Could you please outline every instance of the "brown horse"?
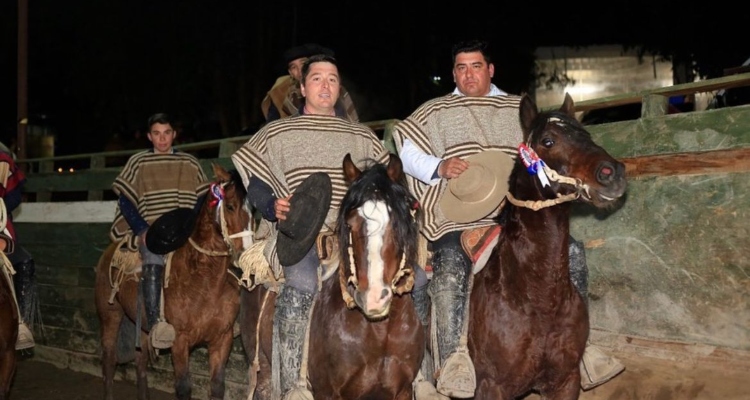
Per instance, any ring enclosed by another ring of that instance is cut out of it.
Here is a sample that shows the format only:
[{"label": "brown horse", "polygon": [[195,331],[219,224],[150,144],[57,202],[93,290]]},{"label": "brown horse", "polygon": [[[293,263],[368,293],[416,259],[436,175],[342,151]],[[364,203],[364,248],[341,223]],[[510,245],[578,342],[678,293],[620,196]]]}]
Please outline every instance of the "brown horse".
[{"label": "brown horse", "polygon": [[[487,264],[474,278],[471,295],[468,347],[475,365],[477,381],[476,399],[513,399],[532,391],[537,392],[545,399],[577,399],[580,392],[579,364],[585,348],[589,330],[587,306],[571,282],[568,268],[569,220],[572,201],[582,202],[598,208],[612,207],[626,191],[625,167],[592,141],[591,136],[575,118],[572,98],[568,94],[559,110],[540,113],[532,100],[525,95],[520,104],[520,119],[525,145],[509,179],[509,204],[501,218],[502,232]],[[538,174],[531,174],[534,165],[545,172],[550,184],[544,185]],[[523,160],[529,160],[529,170]]]},{"label": "brown horse", "polygon": [[[416,263],[418,225],[412,214],[417,203],[403,184],[403,173],[400,159],[392,154],[388,165],[376,164],[363,171],[359,170],[347,154],[343,162],[344,172],[349,188],[342,201],[336,229],[340,246],[338,277],[325,280],[315,301],[309,329],[309,344],[307,378],[315,399],[412,399],[412,385],[420,366],[424,350],[424,331],[417,316],[411,296],[407,293],[413,285],[412,267]],[[256,325],[260,328],[260,339],[256,399],[268,399],[271,395],[271,373],[272,324],[275,295],[262,287],[242,293],[241,318],[243,344],[250,360],[256,356]]]},{"label": "brown horse", "polygon": [[[16,368],[16,359],[17,355],[15,349],[18,333],[19,316],[12,289],[12,278],[4,265],[0,265],[0,298],[0,400],[4,400],[8,399],[11,384]],[[6,258],[4,261],[9,262]]]},{"label": "brown horse", "polygon": [[[211,190],[198,216],[195,229],[188,242],[174,252],[168,265],[169,279],[163,291],[164,301],[163,307],[166,320],[174,326],[176,336],[171,352],[174,375],[175,398],[187,400],[191,398],[191,383],[189,373],[189,353],[196,346],[205,344],[209,353],[210,399],[223,399],[225,388],[224,377],[226,364],[233,342],[233,325],[239,309],[239,283],[228,271],[244,247],[240,235],[249,229],[250,217],[244,205],[246,192],[236,173],[231,174],[218,165],[213,164],[216,190]],[[138,276],[132,275],[123,280],[111,303],[112,283],[117,273],[116,269],[110,269],[110,262],[119,244],[113,243],[105,251],[99,261],[96,272],[96,306],[101,327],[102,354],[102,370],[104,379],[105,399],[113,399],[113,380],[116,364],[127,360],[118,359],[118,332],[123,321],[125,326],[133,327],[139,312],[141,320],[145,321],[145,311],[136,309]],[[141,350],[135,353],[137,373],[138,399],[148,399],[146,369],[149,358],[144,350],[148,348],[147,334],[140,332]]]}]

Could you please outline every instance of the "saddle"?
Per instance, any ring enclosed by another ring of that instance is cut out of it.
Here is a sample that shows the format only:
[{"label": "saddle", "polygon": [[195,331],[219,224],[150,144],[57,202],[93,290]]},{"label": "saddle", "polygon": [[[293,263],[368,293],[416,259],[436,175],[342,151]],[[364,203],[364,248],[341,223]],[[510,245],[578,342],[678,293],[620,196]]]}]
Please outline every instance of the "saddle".
[{"label": "saddle", "polygon": [[[460,239],[462,247],[472,262],[472,270],[474,274],[482,270],[488,260],[492,250],[497,243],[501,229],[500,225],[489,226],[470,229],[462,232]],[[432,274],[431,260],[432,254],[429,250],[420,249],[420,251],[425,251],[426,255],[420,258],[420,261],[424,261],[425,271],[431,280]],[[423,243],[423,247],[427,247],[427,241],[421,236],[420,239]]]}]

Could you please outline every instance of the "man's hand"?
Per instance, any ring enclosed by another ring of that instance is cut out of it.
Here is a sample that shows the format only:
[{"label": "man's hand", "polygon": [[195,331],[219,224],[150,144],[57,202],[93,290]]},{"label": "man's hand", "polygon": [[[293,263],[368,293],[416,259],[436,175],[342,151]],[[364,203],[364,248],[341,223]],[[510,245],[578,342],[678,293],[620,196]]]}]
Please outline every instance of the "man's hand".
[{"label": "man's hand", "polygon": [[458,157],[452,157],[442,161],[439,166],[438,173],[441,178],[451,179],[455,178],[459,176],[469,167],[469,163]]},{"label": "man's hand", "polygon": [[284,198],[279,198],[275,200],[274,205],[274,209],[277,220],[286,220],[286,215],[290,209],[290,201],[292,194]]}]

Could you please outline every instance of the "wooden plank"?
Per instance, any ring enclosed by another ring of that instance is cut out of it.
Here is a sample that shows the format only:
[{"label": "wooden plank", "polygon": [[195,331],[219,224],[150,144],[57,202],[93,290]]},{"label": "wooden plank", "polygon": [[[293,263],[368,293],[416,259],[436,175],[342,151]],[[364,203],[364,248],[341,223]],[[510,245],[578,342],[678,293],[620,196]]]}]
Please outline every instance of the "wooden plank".
[{"label": "wooden plank", "polygon": [[637,178],[659,176],[690,175],[697,175],[721,173],[734,173],[750,171],[750,148],[683,153],[663,154],[619,159],[626,165],[626,173],[629,178]]}]

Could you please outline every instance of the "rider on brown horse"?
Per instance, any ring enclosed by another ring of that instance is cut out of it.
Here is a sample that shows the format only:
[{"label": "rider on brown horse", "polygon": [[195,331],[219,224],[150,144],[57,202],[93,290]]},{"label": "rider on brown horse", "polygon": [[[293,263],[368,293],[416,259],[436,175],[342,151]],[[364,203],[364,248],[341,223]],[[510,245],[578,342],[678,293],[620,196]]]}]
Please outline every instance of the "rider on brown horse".
[{"label": "rider on brown horse", "polygon": [[[477,229],[495,226],[494,218],[498,213],[502,204],[498,201],[486,209],[469,205],[441,209],[441,199],[453,189],[448,189],[449,183],[467,170],[469,166],[465,158],[485,150],[500,150],[514,156],[523,134],[519,123],[519,97],[510,95],[497,88],[491,81],[495,71],[483,41],[458,43],[453,49],[453,76],[457,86],[453,93],[427,102],[396,127],[394,134],[410,187],[423,207],[425,216],[421,232],[431,243],[433,276],[429,287],[435,318],[432,323],[437,330],[437,350],[439,354],[437,391],[443,395],[460,398],[474,397],[476,382],[473,363],[466,351],[459,351],[459,340],[464,324],[464,314],[468,288],[468,278],[474,263],[462,246],[461,237]],[[579,292],[585,297],[585,285],[586,267],[582,248],[571,249],[570,268]],[[617,361],[605,364],[610,367],[600,373],[598,384],[602,383],[623,369]],[[417,308],[427,308],[427,295],[419,296],[425,289],[414,287],[415,301],[423,303]],[[573,240],[570,247],[582,247],[580,243]],[[596,384],[591,382],[582,382],[585,388]],[[423,386],[424,390],[434,392],[435,388]]]},{"label": "rider on brown horse", "polygon": [[139,252],[142,264],[140,287],[145,305],[150,342],[153,347],[159,349],[171,347],[175,335],[174,328],[165,321],[160,320],[160,301],[165,270],[165,258],[162,256],[180,245],[171,246],[174,248],[150,248],[146,245],[149,229],[156,219],[171,210],[182,208],[193,208],[196,214],[201,207],[210,183],[205,175],[199,162],[193,155],[175,150],[172,145],[177,133],[173,126],[173,122],[168,115],[160,113],[149,117],[147,138],[153,143],[153,148],[134,154],[129,160],[113,184],[113,190],[119,197],[115,219],[110,232],[111,239],[116,242],[123,242],[122,251]]},{"label": "rider on brown horse", "polygon": [[280,367],[280,382],[273,379],[278,391],[287,398],[297,395],[313,397],[306,387],[291,392],[298,380],[304,339],[314,298],[318,290],[318,269],[320,262],[314,242],[319,232],[330,231],[334,227],[339,206],[347,187],[341,167],[341,161],[348,152],[357,163],[367,159],[383,162],[388,160],[388,153],[372,130],[362,124],[350,122],[336,112],[335,105],[340,93],[340,78],[335,59],[323,53],[309,57],[302,68],[301,93],[306,99],[299,116],[271,122],[259,131],[231,157],[248,188],[248,200],[264,216],[258,232],[268,232],[265,256],[277,277],[283,271],[284,285],[276,300],[274,320],[274,335],[280,343],[273,355],[273,364]]}]

